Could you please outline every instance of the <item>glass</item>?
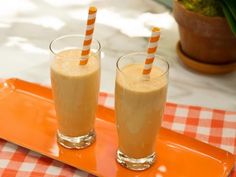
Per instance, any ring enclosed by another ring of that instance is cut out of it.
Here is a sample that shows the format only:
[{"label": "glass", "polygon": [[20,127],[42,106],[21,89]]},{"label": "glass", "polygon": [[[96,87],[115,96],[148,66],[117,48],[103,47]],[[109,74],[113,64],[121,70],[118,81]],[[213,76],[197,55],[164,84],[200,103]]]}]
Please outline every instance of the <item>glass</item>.
[{"label": "glass", "polygon": [[117,62],[115,94],[115,103],[116,123],[118,134],[118,139],[117,162],[129,169],[134,170],[143,170],[149,168],[154,163],[156,155],[155,150],[155,143],[157,135],[161,126],[161,122],[165,105],[167,92],[168,80],[168,74],[169,66],[163,57],[156,55],[154,61],[151,73],[149,78],[143,76],[142,71],[144,67],[144,62],[146,57],[146,53],[131,53],[120,58]]},{"label": "glass", "polygon": [[52,89],[58,123],[57,139],[58,143],[67,148],[74,148],[79,149],[87,147],[95,141],[95,132],[94,128],[95,114],[97,106],[100,81],[100,59],[101,47],[99,41],[93,39],[91,46],[88,63],[85,65],[80,65],[79,62],[81,58],[80,54],[83,46],[84,36],[80,35],[67,35],[58,38],[52,41],[49,46],[53,60],[52,60],[50,69]]}]

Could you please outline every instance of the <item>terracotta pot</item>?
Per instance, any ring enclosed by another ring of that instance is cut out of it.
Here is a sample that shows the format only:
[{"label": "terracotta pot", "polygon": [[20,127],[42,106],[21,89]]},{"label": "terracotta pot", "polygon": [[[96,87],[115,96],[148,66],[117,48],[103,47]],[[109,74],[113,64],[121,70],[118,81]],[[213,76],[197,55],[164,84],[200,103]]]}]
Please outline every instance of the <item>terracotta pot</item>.
[{"label": "terracotta pot", "polygon": [[190,11],[186,9],[182,4],[177,1],[179,0],[174,0],[174,16],[179,26],[180,38],[181,46],[184,53],[193,59],[204,63],[213,64],[225,64],[232,63],[236,62],[236,38],[231,31],[229,26],[225,18],[221,17],[209,17],[196,13]]}]

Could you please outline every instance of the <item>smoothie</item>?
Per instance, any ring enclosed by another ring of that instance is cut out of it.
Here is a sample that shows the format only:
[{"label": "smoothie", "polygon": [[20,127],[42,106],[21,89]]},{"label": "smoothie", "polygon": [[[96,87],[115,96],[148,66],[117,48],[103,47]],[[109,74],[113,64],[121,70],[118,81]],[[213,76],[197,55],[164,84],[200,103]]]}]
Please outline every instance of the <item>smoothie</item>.
[{"label": "smoothie", "polygon": [[141,64],[130,64],[122,68],[117,73],[115,93],[115,106],[116,114],[117,126],[119,141],[119,150],[126,155],[131,158],[137,159],[146,157],[150,155],[154,152],[156,136],[161,126],[161,122],[166,99],[167,89],[167,85],[168,81],[166,76],[160,68],[156,66],[153,66],[149,79],[143,78],[142,71],[145,65]]},{"label": "smoothie", "polygon": [[94,129],[95,114],[97,105],[100,77],[100,62],[99,56],[92,53],[86,65],[79,65],[79,59],[81,54],[81,50],[77,49],[69,49],[60,52],[56,54],[54,59],[51,64],[51,80],[57,118],[58,120],[58,126],[59,132],[65,136],[71,137],[75,137],[82,136],[87,134]]}]

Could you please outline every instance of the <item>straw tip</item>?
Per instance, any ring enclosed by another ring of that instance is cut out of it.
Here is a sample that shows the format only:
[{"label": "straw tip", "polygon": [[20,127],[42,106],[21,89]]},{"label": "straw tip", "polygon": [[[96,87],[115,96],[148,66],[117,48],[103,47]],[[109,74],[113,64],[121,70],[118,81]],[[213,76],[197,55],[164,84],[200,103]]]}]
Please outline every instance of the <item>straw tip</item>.
[{"label": "straw tip", "polygon": [[89,12],[93,13],[97,12],[97,8],[94,6],[90,6],[89,8]]},{"label": "straw tip", "polygon": [[152,30],[154,32],[160,32],[160,28],[158,27],[153,27]]}]

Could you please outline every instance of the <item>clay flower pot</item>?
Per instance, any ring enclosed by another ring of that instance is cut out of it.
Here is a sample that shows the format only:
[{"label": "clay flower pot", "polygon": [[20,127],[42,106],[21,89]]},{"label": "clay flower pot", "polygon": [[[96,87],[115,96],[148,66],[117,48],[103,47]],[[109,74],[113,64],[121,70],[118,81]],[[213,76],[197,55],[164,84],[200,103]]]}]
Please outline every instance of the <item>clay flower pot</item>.
[{"label": "clay flower pot", "polygon": [[174,11],[173,11],[175,19],[179,26],[180,39],[181,47],[183,53],[192,59],[198,62],[209,64],[218,65],[227,65],[232,63],[236,63],[236,38],[231,31],[229,26],[225,18],[221,17],[209,17],[187,10],[178,0],[174,0]]}]

